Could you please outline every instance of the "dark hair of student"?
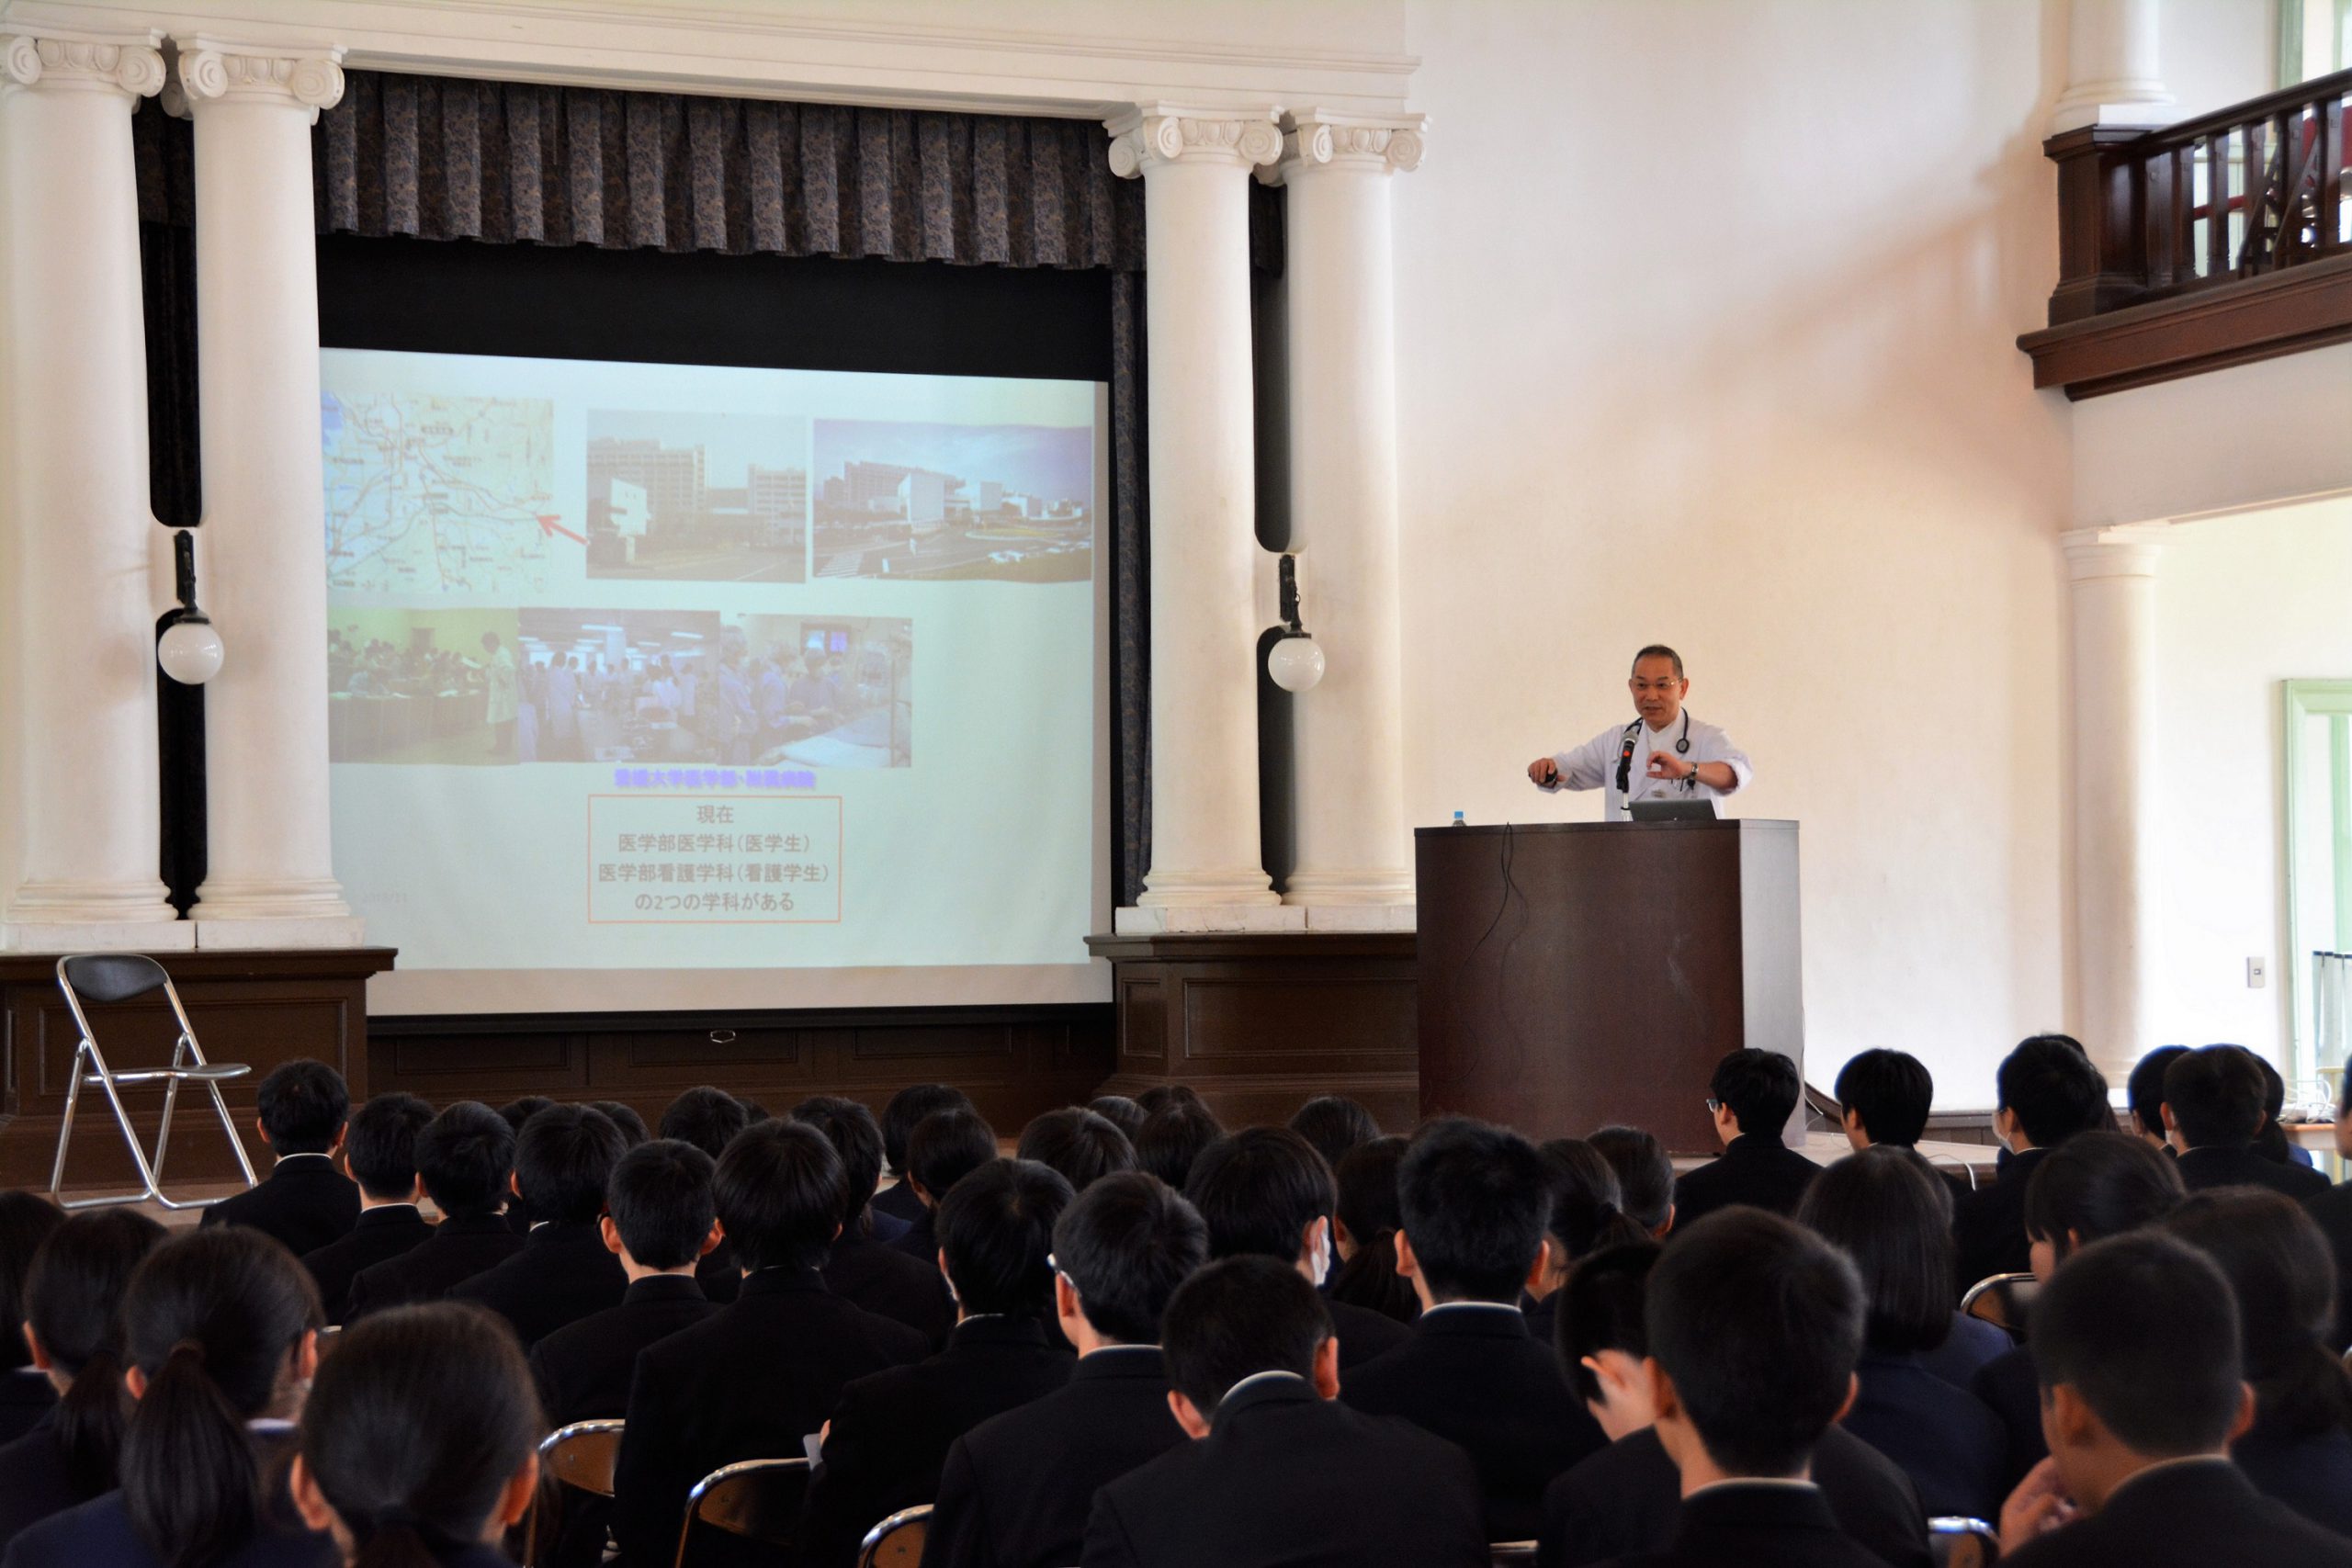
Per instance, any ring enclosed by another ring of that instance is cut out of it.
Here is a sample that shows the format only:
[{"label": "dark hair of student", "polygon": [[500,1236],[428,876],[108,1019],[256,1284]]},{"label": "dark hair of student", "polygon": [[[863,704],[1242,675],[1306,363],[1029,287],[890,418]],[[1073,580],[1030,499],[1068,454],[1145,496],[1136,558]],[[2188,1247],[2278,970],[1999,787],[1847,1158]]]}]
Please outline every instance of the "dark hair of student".
[{"label": "dark hair of student", "polygon": [[1849,1060],[1837,1077],[1834,1093],[1842,1109],[1855,1112],[1872,1145],[1915,1145],[1923,1135],[1933,1101],[1933,1081],[1928,1067],[1916,1057],[1905,1052],[1881,1048],[1863,1051]]},{"label": "dark hair of student", "polygon": [[884,1162],[884,1147],[880,1130],[871,1111],[860,1102],[840,1097],[820,1096],[808,1098],[792,1108],[789,1119],[817,1127],[831,1142],[842,1162],[844,1176],[843,1232],[868,1233],[872,1225],[867,1208],[878,1186]]},{"label": "dark hair of student", "polygon": [[2078,1043],[2070,1036],[2052,1033],[2031,1036],[2018,1043],[1996,1071],[1998,1105],[2012,1111],[2029,1141],[2036,1147],[2054,1148],[2078,1133],[2113,1128],[2107,1081]]},{"label": "dark hair of student", "polygon": [[1644,1324],[1646,1279],[1662,1248],[1647,1239],[1599,1250],[1577,1261],[1562,1288],[1555,1322],[1557,1348],[1580,1398],[1589,1403],[1600,1399],[1601,1391],[1592,1372],[1581,1364],[1584,1359],[1614,1348],[1638,1359],[1647,1355],[1647,1337]]},{"label": "dark hair of student", "polygon": [[1132,1143],[1148,1115],[1136,1100],[1122,1095],[1102,1095],[1089,1101],[1088,1108],[1110,1121],[1121,1130]]},{"label": "dark hair of student", "polygon": [[999,1158],[961,1178],[940,1201],[934,1224],[948,1280],[964,1313],[1044,1317],[1050,1313],[1052,1296],[1054,1226],[1075,1196],[1069,1182],[1050,1167],[1033,1160]]},{"label": "dark hair of student", "polygon": [[590,1101],[594,1109],[605,1114],[622,1134],[625,1148],[633,1148],[648,1141],[652,1134],[642,1116],[631,1107],[621,1102],[609,1100]]},{"label": "dark hair of student", "polygon": [[1430,1122],[1415,1134],[1398,1169],[1399,1213],[1419,1271],[1431,1294],[1441,1300],[1463,1299],[1516,1304],[1538,1257],[1548,1224],[1550,1196],[1542,1157],[1525,1137],[1504,1128],[1457,1116]]},{"label": "dark hair of student", "polygon": [[2243,1365],[2238,1313],[2230,1282],[2208,1255],[2159,1230],[2143,1229],[2088,1245],[2076,1253],[2035,1296],[2029,1346],[2041,1389],[2070,1385],[2113,1436],[2136,1454],[2169,1459],[2219,1450],[2226,1443],[2241,1405]]},{"label": "dark hair of student", "polygon": [[2031,1176],[2025,1196],[2023,1221],[2028,1237],[2050,1243],[2063,1263],[2075,1246],[2086,1246],[2156,1222],[2177,1207],[2186,1194],[2175,1160],[2145,1141],[2123,1133],[2099,1132],[2078,1134],[2042,1159]]},{"label": "dark hair of student", "polygon": [[2211,1145],[2242,1146],[2251,1144],[2261,1125],[2266,1088],[2256,1056],[2240,1046],[2218,1043],[2188,1052],[2171,1064],[2165,1074],[2165,1100],[2183,1144],[2191,1149]]},{"label": "dark hair of student", "polygon": [[1900,1355],[1934,1349],[1949,1337],[1952,1322],[1952,1281],[1955,1266],[1951,1190],[1914,1151],[1900,1145],[1875,1145],[1828,1165],[1807,1187],[1793,1218],[1844,1252],[1857,1268],[1867,1299],[1866,1344],[1871,1350]]},{"label": "dark hair of student", "polygon": [[1586,1141],[1606,1159],[1619,1178],[1622,1208],[1646,1232],[1655,1235],[1671,1217],[1676,1177],[1670,1157],[1657,1139],[1646,1131],[1628,1126],[1611,1125],[1596,1130]]},{"label": "dark hair of student", "polygon": [[707,1085],[682,1091],[658,1119],[657,1136],[688,1142],[717,1160],[749,1122],[743,1103],[725,1091]]},{"label": "dark hair of student", "polygon": [[382,1201],[405,1201],[412,1196],[416,1178],[416,1140],[435,1114],[429,1103],[413,1094],[392,1092],[371,1097],[350,1117],[345,1156],[350,1176],[369,1198]]},{"label": "dark hair of student", "polygon": [[1268,1257],[1231,1257],[1205,1266],[1177,1289],[1163,1315],[1161,1345],[1170,1382],[1204,1416],[1212,1416],[1227,1393],[1244,1378],[1276,1371],[1310,1378],[1318,1348],[1333,1333],[1330,1316],[1318,1292],[1291,1266]]},{"label": "dark hair of student", "polygon": [[1370,1111],[1359,1102],[1344,1096],[1326,1095],[1307,1100],[1291,1118],[1286,1125],[1305,1137],[1334,1169],[1348,1152],[1382,1135],[1381,1129]]},{"label": "dark hair of student", "polygon": [[558,1102],[547,1096],[533,1095],[519,1098],[500,1108],[498,1113],[519,1137],[520,1133],[532,1117]]},{"label": "dark hair of student", "polygon": [[458,1101],[442,1110],[415,1137],[414,1151],[418,1172],[433,1202],[446,1218],[495,1213],[505,1200],[515,1156],[515,1136],[507,1121],[480,1101]]},{"label": "dark hair of student", "polygon": [[1202,1152],[1224,1135],[1224,1129],[1204,1103],[1193,1100],[1175,1101],[1149,1112],[1133,1140],[1139,1167],[1181,1191],[1186,1185],[1193,1165]]},{"label": "dark hair of student", "polygon": [[1390,1134],[1360,1145],[1342,1157],[1335,1173],[1337,1221],[1345,1228],[1351,1254],[1338,1265],[1327,1292],[1330,1299],[1373,1310],[1408,1325],[1417,1319],[1421,1307],[1410,1282],[1397,1273],[1394,1239],[1401,1225],[1396,1175],[1409,1140]]},{"label": "dark hair of student", "polygon": [[2291,1146],[2280,1121],[2285,1103],[2286,1083],[2277,1068],[2264,1056],[2249,1052],[2265,1080],[2264,1120],[2253,1141],[2255,1151],[2277,1164],[2294,1163]]},{"label": "dark hair of student", "polygon": [[803,1122],[767,1121],[744,1129],[718,1161],[714,1176],[715,1208],[737,1263],[747,1271],[774,1267],[821,1268],[840,1224],[845,1185],[841,1158],[822,1132]]},{"label": "dark hair of student", "polygon": [[1745,1047],[1727,1054],[1715,1066],[1711,1080],[1710,1095],[1732,1112],[1743,1136],[1753,1135],[1777,1140],[1794,1111],[1802,1092],[1802,1080],[1792,1059],[1781,1053]]},{"label": "dark hair of student", "polygon": [[555,1105],[534,1114],[522,1130],[516,1151],[515,1182],[537,1220],[566,1224],[592,1223],[603,1211],[606,1186],[614,1168],[627,1148],[620,1130],[600,1111],[587,1105]]},{"label": "dark hair of student", "polygon": [[1863,1343],[1867,1303],[1855,1269],[1841,1252],[1795,1223],[1759,1210],[1737,1207],[1710,1214],[1677,1235],[1648,1274],[1644,1316],[1649,1353],[1671,1378],[1678,1400],[1710,1457],[1733,1475],[1777,1477],[1796,1474],[1845,1404]]},{"label": "dark hair of student", "polygon": [[2167,1131],[2162,1114],[2165,1099],[2165,1080],[2168,1066],[2189,1050],[2186,1045],[2171,1044],[2154,1048],[2139,1059],[2127,1077],[2127,1108],[2139,1131],[2157,1139],[2165,1138]]},{"label": "dark hair of student", "polygon": [[1286,1128],[1250,1127],[1219,1139],[1198,1156],[1187,1179],[1186,1194],[1208,1227],[1211,1257],[1261,1256],[1295,1265],[1301,1253],[1306,1227],[1333,1212],[1336,1198],[1331,1172],[1306,1139]]},{"label": "dark hair of student", "polygon": [[2335,1260],[2325,1235],[2301,1205],[2280,1194],[2259,1188],[2231,1188],[2190,1194],[2160,1228],[2210,1256],[2231,1283],[2239,1311],[2244,1376],[2256,1389],[2257,1423],[2269,1434],[2282,1438],[2302,1438],[2352,1427],[2352,1375],[2325,1342],[2335,1324]]},{"label": "dark hair of student", "polygon": [[965,1175],[997,1157],[997,1139],[993,1128],[978,1112],[968,1108],[937,1111],[919,1122],[909,1137],[907,1174],[936,1202]]},{"label": "dark hair of student", "polygon": [[117,1485],[117,1461],[125,1422],[122,1333],[119,1313],[128,1282],[141,1261],[166,1235],[161,1224],[130,1209],[111,1209],[78,1214],[65,1220],[40,1247],[26,1285],[25,1315],[52,1368],[71,1381],[50,1419],[70,1484],[78,1499],[95,1496]]},{"label": "dark hair of student", "polygon": [[0,1191],[0,1371],[28,1365],[30,1359],[19,1330],[26,1319],[26,1291],[30,1269],[41,1245],[64,1223],[65,1213],[41,1195],[21,1190]]},{"label": "dark hair of student", "polygon": [[659,1269],[679,1269],[698,1259],[715,1220],[715,1163],[701,1150],[680,1140],[650,1140],[628,1150],[615,1165],[607,1184],[605,1208],[631,1258],[640,1266]]},{"label": "dark hair of student", "polygon": [[1088,1109],[1072,1106],[1049,1111],[1033,1118],[1022,1132],[1016,1150],[1019,1159],[1045,1164],[1061,1174],[1074,1190],[1082,1190],[1105,1175],[1136,1168],[1136,1153],[1128,1138],[1113,1122]]},{"label": "dark hair of student", "polygon": [[1187,1085],[1177,1083],[1149,1086],[1134,1097],[1148,1116],[1169,1106],[1182,1103],[1201,1103],[1196,1090]]},{"label": "dark hair of student", "polygon": [[481,1540],[508,1483],[528,1459],[545,1427],[528,1368],[511,1334],[488,1314],[452,1303],[404,1307],[379,1314],[345,1329],[336,1352],[322,1364],[300,1420],[300,1449],[306,1472],[355,1541],[354,1568],[435,1568],[447,1556]]},{"label": "dark hair of student", "polygon": [[1148,1172],[1135,1171],[1109,1175],[1081,1192],[1062,1213],[1053,1231],[1053,1256],[1079,1296],[1080,1312],[1093,1330],[1117,1344],[1159,1344],[1163,1314],[1174,1291],[1207,1259],[1207,1231],[1197,1212],[1179,1194]]},{"label": "dark hair of student", "polygon": [[1550,1200],[1546,1229],[1563,1262],[1570,1263],[1601,1247],[1647,1240],[1647,1231],[1623,1210],[1622,1189],[1615,1169],[1589,1141],[1576,1139],[1555,1139],[1539,1145]]},{"label": "dark hair of student", "polygon": [[350,1107],[349,1092],[342,1076],[323,1061],[299,1057],[278,1065],[261,1080],[256,1096],[258,1114],[270,1146],[278,1155],[328,1152],[347,1118]]},{"label": "dark hair of student", "polygon": [[907,1153],[908,1141],[915,1126],[932,1113],[944,1110],[972,1109],[968,1098],[960,1090],[943,1083],[910,1085],[897,1091],[887,1103],[879,1122],[888,1169],[902,1179],[908,1174]]},{"label": "dark hair of student", "polygon": [[288,1399],[301,1342],[323,1322],[319,1294],[307,1270],[276,1240],[250,1228],[221,1225],[185,1234],[158,1246],[133,1273],[122,1303],[126,1359],[146,1377],[145,1392],[130,1411],[120,1449],[119,1470],[126,1510],[136,1533],[168,1568],[209,1568],[249,1540],[262,1523],[262,1463],[246,1424]]}]

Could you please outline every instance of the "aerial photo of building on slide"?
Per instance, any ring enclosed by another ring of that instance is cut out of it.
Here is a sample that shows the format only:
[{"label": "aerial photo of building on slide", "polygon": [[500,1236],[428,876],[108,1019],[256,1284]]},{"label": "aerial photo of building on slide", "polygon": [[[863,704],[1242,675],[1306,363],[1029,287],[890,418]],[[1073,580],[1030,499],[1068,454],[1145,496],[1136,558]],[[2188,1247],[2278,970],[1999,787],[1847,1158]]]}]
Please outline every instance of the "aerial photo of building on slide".
[{"label": "aerial photo of building on slide", "polygon": [[814,576],[1055,582],[1090,581],[1093,572],[1093,433],[1088,428],[819,420],[814,435]]}]

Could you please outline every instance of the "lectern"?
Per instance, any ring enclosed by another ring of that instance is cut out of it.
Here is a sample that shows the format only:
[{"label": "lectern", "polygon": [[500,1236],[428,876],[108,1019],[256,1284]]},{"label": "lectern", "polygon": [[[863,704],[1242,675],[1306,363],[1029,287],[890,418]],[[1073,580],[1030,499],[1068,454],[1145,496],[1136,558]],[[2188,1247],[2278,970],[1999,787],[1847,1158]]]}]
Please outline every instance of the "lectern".
[{"label": "lectern", "polygon": [[1788,820],[1429,827],[1417,831],[1419,1086],[1422,1115],[1464,1114],[1513,1125],[1536,1137],[1579,1136],[1611,1122],[1645,1127],[1679,1155],[1716,1151],[1706,1100],[1713,1066],[1728,1051],[1747,1046],[1783,1052],[1804,1068],[1797,824]]}]

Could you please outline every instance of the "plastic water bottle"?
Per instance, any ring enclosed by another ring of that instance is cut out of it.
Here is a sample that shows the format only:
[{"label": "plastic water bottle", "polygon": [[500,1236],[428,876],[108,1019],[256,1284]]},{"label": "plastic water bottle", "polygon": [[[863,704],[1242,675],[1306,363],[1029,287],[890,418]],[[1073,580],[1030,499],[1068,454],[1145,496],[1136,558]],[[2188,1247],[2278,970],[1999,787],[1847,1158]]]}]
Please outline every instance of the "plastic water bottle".
[{"label": "plastic water bottle", "polygon": [[1464,811],[1456,809],[1452,815],[1452,826],[1457,828],[1466,827]]}]

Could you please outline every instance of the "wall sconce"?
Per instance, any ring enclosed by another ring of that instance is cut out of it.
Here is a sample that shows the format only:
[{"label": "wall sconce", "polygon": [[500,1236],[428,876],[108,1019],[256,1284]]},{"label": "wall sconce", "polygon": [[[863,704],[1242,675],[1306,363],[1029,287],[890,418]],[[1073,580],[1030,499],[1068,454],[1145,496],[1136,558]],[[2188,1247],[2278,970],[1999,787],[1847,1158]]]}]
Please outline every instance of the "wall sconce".
[{"label": "wall sconce", "polygon": [[1317,684],[1326,671],[1326,655],[1302,625],[1295,554],[1286,553],[1279,557],[1279,609],[1283,634],[1267,653],[1267,671],[1276,685],[1286,691],[1300,694]]},{"label": "wall sconce", "polygon": [[200,685],[220,672],[225,653],[220,637],[196,602],[193,533],[183,528],[175,535],[175,575],[179,608],[170,613],[171,622],[158,640],[156,657],[164,674],[183,684]]}]

